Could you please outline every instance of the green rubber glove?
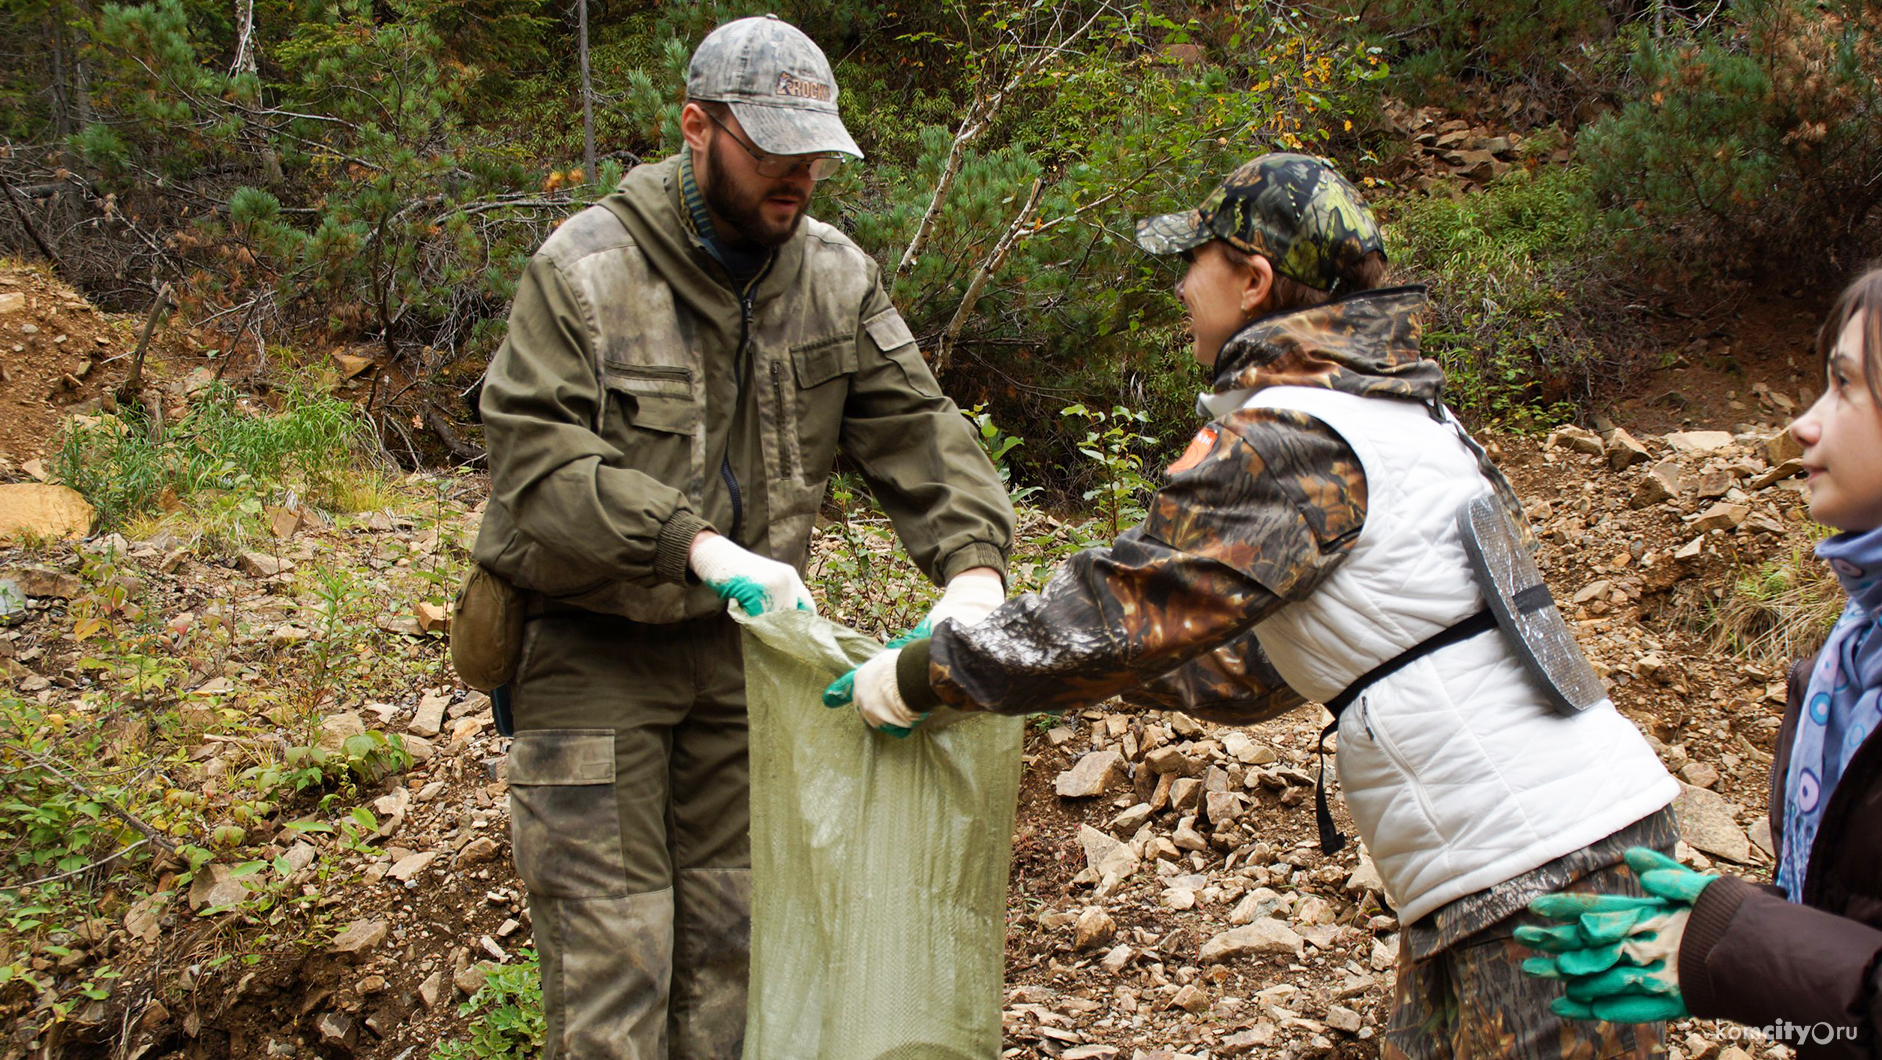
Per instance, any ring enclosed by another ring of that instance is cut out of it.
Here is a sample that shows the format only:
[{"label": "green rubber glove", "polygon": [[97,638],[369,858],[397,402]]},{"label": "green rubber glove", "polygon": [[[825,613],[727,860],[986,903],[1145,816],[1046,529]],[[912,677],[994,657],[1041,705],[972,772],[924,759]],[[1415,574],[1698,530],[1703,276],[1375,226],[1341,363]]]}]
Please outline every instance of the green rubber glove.
[{"label": "green rubber glove", "polygon": [[1524,961],[1521,970],[1532,977],[1563,981],[1565,996],[1552,1003],[1551,1010],[1565,1018],[1649,1023],[1688,1015],[1677,978],[1679,947],[1694,898],[1716,877],[1701,874],[1650,848],[1634,847],[1624,855],[1640,878],[1648,897],[1579,893],[1556,893],[1536,898],[1529,907],[1536,915],[1564,923],[1551,926],[1522,926],[1513,933],[1517,941],[1546,955]]}]

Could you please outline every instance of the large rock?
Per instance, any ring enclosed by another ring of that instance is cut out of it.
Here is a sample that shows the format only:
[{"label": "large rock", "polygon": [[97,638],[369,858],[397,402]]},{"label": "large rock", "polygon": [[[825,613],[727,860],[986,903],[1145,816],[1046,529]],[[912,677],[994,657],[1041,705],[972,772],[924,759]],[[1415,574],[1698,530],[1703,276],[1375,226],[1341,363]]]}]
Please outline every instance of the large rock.
[{"label": "large rock", "polygon": [[1710,790],[1681,782],[1681,793],[1673,804],[1682,836],[1689,845],[1703,852],[1740,863],[1748,861],[1750,854],[1750,841],[1745,831],[1736,824],[1734,807],[1722,796]]},{"label": "large rock", "polygon": [[1060,774],[1055,780],[1055,790],[1060,797],[1072,798],[1093,797],[1101,794],[1123,778],[1124,770],[1124,758],[1117,750],[1107,749],[1088,753],[1083,756],[1068,770]]},{"label": "large rock", "polygon": [[29,538],[48,540],[82,538],[88,535],[96,518],[96,511],[79,493],[65,486],[36,483],[0,484],[0,543],[14,544]]},{"label": "large rock", "polygon": [[1256,920],[1245,926],[1234,928],[1213,937],[1203,944],[1199,957],[1200,962],[1205,964],[1229,960],[1254,954],[1289,954],[1298,959],[1304,954],[1304,941],[1300,935],[1278,920],[1267,918]]}]

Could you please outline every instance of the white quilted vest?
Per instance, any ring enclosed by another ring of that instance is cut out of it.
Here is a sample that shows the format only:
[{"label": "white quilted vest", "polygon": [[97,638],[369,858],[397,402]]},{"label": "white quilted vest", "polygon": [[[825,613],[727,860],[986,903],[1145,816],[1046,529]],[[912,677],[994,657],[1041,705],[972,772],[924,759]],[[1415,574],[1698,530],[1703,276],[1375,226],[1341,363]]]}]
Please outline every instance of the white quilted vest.
[{"label": "white quilted vest", "polygon": [[[1376,682],[1343,712],[1338,731],[1337,773],[1350,814],[1376,863],[1401,922],[1409,924],[1450,901],[1512,878],[1611,834],[1669,804],[1679,789],[1635,727],[1605,700],[1571,718],[1555,713],[1545,702],[1500,632],[1491,631],[1437,651]],[[1330,700],[1363,673],[1483,608],[1454,520],[1460,503],[1491,489],[1462,440],[1415,402],[1361,397],[1325,389],[1288,386],[1206,397],[1204,404],[1219,415],[1239,406],[1298,409],[1326,423],[1345,439],[1363,463],[1368,493],[1364,525],[1353,550],[1311,597],[1283,609],[1256,627],[1257,639],[1289,684],[1311,700]]]}]

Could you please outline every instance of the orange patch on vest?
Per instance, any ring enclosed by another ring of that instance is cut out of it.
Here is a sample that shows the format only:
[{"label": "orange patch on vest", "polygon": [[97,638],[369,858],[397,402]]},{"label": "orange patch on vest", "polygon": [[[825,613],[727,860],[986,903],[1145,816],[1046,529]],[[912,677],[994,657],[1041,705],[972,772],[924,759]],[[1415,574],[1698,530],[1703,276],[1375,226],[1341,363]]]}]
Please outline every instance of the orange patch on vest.
[{"label": "orange patch on vest", "polygon": [[1217,438],[1217,430],[1212,426],[1205,426],[1193,439],[1182,455],[1167,468],[1166,474],[1173,476],[1194,468],[1213,448]]}]

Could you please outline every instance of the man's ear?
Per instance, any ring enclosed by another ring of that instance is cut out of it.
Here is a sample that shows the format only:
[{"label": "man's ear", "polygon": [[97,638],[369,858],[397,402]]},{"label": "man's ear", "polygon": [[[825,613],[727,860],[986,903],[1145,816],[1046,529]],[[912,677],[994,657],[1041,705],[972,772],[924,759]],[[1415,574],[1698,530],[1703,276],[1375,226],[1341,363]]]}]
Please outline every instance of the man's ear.
[{"label": "man's ear", "polygon": [[694,152],[703,151],[710,138],[712,120],[698,102],[688,101],[683,107],[680,117],[680,125],[684,141]]},{"label": "man's ear", "polygon": [[1252,319],[1269,300],[1273,290],[1275,275],[1273,265],[1265,256],[1251,254],[1240,299],[1240,309],[1245,319]]}]

